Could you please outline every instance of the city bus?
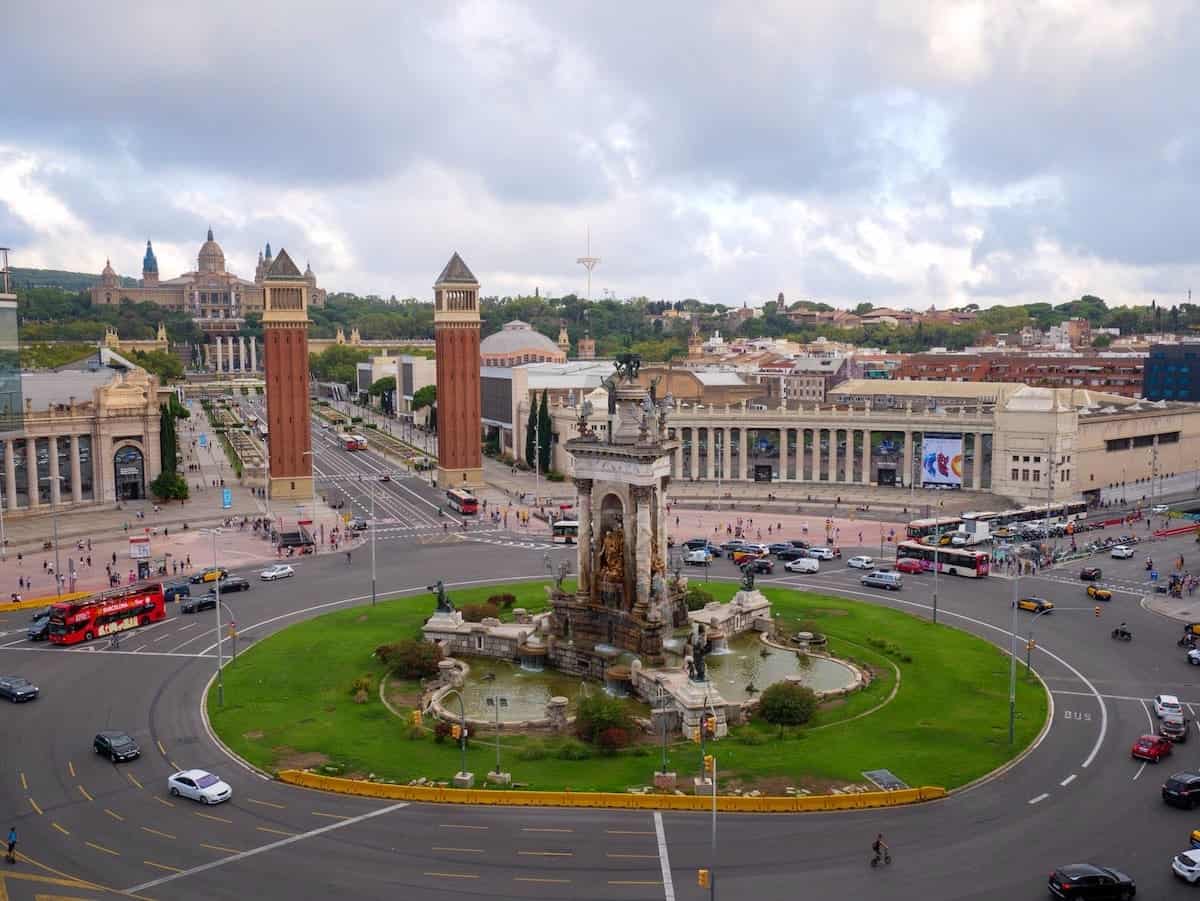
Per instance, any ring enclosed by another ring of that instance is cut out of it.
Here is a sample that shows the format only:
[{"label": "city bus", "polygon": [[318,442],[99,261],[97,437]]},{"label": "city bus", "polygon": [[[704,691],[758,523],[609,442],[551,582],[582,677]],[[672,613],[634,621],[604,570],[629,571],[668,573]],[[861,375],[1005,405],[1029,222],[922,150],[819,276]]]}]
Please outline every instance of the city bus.
[{"label": "city bus", "polygon": [[945,535],[959,530],[963,520],[957,517],[943,517],[913,520],[908,524],[906,532],[907,538],[911,541],[919,541],[933,538],[938,534]]},{"label": "city bus", "polygon": [[479,506],[478,499],[468,491],[457,489],[449,489],[446,493],[447,506],[455,512],[464,515],[473,515],[478,513]]},{"label": "city bus", "polygon": [[358,434],[350,433],[346,433],[341,436],[342,445],[344,450],[349,451],[366,450],[368,445],[366,437]]},{"label": "city bus", "polygon": [[1027,523],[1047,524],[1065,524],[1086,519],[1088,510],[1086,502],[1079,502],[1061,502],[1037,505],[1031,505],[1012,510],[996,512],[967,512],[962,515],[963,520],[987,521],[992,532],[998,528],[1016,526]]},{"label": "city bus", "polygon": [[896,560],[913,559],[920,561],[924,571],[932,571],[936,560],[938,572],[968,577],[986,577],[990,571],[990,558],[989,553],[954,547],[935,547],[915,541],[907,541],[897,544]]},{"label": "city bus", "polygon": [[162,582],[145,582],[105,592],[83,600],[52,604],[49,623],[49,640],[56,644],[75,644],[162,620],[166,617],[164,590]]},{"label": "city bus", "polygon": [[554,543],[575,544],[578,540],[578,529],[579,525],[577,520],[569,519],[563,519],[555,522],[552,527],[553,539]]}]

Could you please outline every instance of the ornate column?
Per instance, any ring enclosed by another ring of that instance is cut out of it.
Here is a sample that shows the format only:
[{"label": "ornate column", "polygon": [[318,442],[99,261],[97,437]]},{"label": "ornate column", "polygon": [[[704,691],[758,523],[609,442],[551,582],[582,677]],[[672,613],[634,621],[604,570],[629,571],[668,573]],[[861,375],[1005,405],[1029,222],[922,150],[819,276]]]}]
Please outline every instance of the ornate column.
[{"label": "ornate column", "polygon": [[904,445],[902,457],[902,466],[903,472],[899,487],[911,487],[913,478],[912,449],[913,432],[905,429],[904,434]]},{"label": "ornate column", "polygon": [[591,597],[593,563],[592,540],[592,493],[593,483],[591,479],[578,479],[576,483],[579,503],[578,558],[577,562],[578,576],[577,594],[586,597]]},{"label": "ornate column", "polygon": [[974,435],[974,461],[972,481],[972,487],[977,490],[982,489],[983,447],[983,434],[977,431]]},{"label": "ornate column", "polygon": [[14,441],[10,439],[5,439],[5,495],[4,502],[6,511],[16,510],[17,485],[16,481],[14,451]]},{"label": "ornate column", "polygon": [[80,503],[82,499],[80,450],[79,435],[73,433],[70,438],[70,464],[72,499],[73,503]]},{"label": "ornate column", "polygon": [[240,336],[239,339],[240,361],[240,370],[244,372],[249,372],[249,360],[247,346],[247,341],[245,336]]},{"label": "ornate column", "polygon": [[787,472],[787,444],[788,430],[786,427],[778,428],[778,439],[779,443],[778,456],[778,480],[783,482],[786,478]]},{"label": "ornate column", "polygon": [[838,443],[838,429],[835,427],[830,430],[830,481],[835,482],[839,481],[838,474],[840,459],[840,453]]},{"label": "ornate column", "polygon": [[740,461],[738,477],[743,480],[748,480],[752,478],[748,456],[748,441],[749,429],[743,425],[740,429],[739,437]]},{"label": "ornate column", "polygon": [[257,367],[256,336],[251,336],[249,340],[250,346],[250,367],[252,372],[257,372],[258,366]]},{"label": "ornate column", "polygon": [[27,487],[29,498],[29,505],[31,509],[40,505],[36,448],[36,438],[30,435],[26,439],[25,449],[27,461],[26,471]]},{"label": "ornate column", "polygon": [[730,480],[733,476],[731,469],[731,464],[732,458],[730,441],[732,436],[732,429],[728,428],[721,429],[722,441],[722,446],[721,450],[722,458],[722,466],[721,471],[723,479]]},{"label": "ornate column", "polygon": [[214,357],[215,363],[214,370],[218,375],[221,371],[221,351],[222,347],[221,342],[222,340],[220,336],[215,336],[214,341]]},{"label": "ornate column", "polygon": [[635,568],[635,588],[636,598],[633,611],[643,616],[647,613],[650,597],[651,573],[651,547],[652,537],[650,504],[652,500],[652,488],[648,486],[633,486],[631,493],[636,509]]},{"label": "ornate column", "polygon": [[57,437],[52,435],[48,439],[50,491],[52,504],[57,505],[61,503],[61,483],[57,441]]},{"label": "ornate column", "polygon": [[679,429],[678,432],[680,436],[678,444],[673,453],[674,467],[674,477],[682,480],[683,476],[682,465],[683,467],[683,454],[682,429]]},{"label": "ornate column", "polygon": [[690,476],[692,480],[698,480],[700,476],[699,471],[699,428],[695,426],[691,426],[690,472]]}]

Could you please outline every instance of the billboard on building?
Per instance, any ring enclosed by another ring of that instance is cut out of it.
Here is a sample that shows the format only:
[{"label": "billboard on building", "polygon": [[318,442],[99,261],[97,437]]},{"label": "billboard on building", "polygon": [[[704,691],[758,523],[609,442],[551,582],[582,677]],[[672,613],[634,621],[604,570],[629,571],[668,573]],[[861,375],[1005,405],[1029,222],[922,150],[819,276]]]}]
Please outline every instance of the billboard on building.
[{"label": "billboard on building", "polygon": [[927,433],[923,436],[922,451],[922,483],[926,485],[944,485],[954,487],[962,487],[964,465],[963,440],[962,435],[940,435]]}]

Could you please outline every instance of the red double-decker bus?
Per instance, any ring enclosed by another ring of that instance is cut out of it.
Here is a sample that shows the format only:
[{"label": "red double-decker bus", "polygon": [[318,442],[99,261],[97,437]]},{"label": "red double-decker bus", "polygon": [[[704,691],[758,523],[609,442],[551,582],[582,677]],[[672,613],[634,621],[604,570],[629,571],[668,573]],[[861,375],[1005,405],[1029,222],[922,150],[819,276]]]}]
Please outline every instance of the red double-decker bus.
[{"label": "red double-decker bus", "polygon": [[49,640],[56,644],[73,644],[163,620],[166,616],[164,590],[161,582],[144,582],[102,593],[87,599],[53,604],[51,608],[49,627]]}]

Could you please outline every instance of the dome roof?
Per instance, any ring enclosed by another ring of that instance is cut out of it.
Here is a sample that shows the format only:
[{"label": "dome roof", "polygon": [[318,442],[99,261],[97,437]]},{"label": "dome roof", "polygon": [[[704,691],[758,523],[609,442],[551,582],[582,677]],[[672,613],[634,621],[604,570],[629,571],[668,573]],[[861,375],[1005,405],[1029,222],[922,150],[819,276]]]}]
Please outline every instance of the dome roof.
[{"label": "dome roof", "polygon": [[222,249],[215,241],[211,227],[207,231],[207,239],[201,247],[198,256],[198,271],[206,273],[219,273],[225,271],[225,261]]},{"label": "dome roof", "polygon": [[537,353],[555,356],[563,354],[561,349],[548,337],[535,330],[526,322],[515,320],[504,325],[502,330],[484,339],[480,345],[480,353],[484,355],[511,355],[517,353]]}]

